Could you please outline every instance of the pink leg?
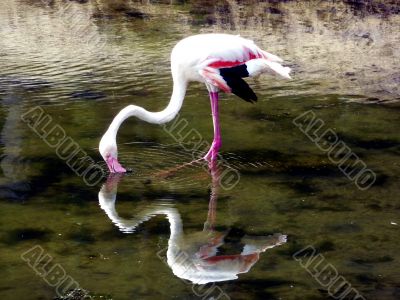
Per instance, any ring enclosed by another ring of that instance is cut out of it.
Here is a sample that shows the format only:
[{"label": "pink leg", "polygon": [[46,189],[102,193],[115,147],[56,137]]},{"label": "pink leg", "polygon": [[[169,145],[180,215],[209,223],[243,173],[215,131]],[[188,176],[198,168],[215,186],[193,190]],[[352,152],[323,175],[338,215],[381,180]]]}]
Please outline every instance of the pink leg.
[{"label": "pink leg", "polygon": [[214,131],[214,139],[212,144],[209,150],[205,156],[204,155],[204,159],[210,162],[214,162],[217,158],[218,152],[222,144],[220,130],[219,118],[218,107],[218,92],[211,92],[209,93],[210,97],[211,107],[213,121]]}]

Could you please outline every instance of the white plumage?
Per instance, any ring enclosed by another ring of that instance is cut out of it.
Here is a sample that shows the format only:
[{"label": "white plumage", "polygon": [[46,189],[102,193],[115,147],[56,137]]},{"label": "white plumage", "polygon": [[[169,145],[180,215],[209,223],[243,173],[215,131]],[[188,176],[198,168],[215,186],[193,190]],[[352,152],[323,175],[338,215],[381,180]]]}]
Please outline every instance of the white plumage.
[{"label": "white plumage", "polygon": [[166,203],[159,202],[156,204],[148,205],[131,219],[127,219],[120,217],[115,207],[118,181],[118,178],[112,177],[102,187],[98,195],[99,205],[114,224],[124,233],[134,233],[142,223],[157,215],[165,215],[170,225],[170,236],[168,240],[168,248],[166,252],[167,262],[173,273],[180,278],[185,279],[197,284],[205,284],[211,282],[217,282],[238,279],[238,274],[248,272],[254,264],[258,261],[260,253],[272,248],[286,243],[286,235],[276,234],[269,236],[244,236],[241,242],[244,244],[242,252],[236,255],[227,255],[217,256],[218,248],[224,244],[224,238],[226,234],[216,232],[208,230],[186,234],[185,235],[181,216],[176,208],[170,206]]},{"label": "white plumage", "polygon": [[[100,142],[99,150],[111,173],[127,171],[118,163],[118,155],[116,139],[117,132],[123,121],[129,117],[134,116],[144,121],[155,124],[163,124],[173,119],[178,113],[181,108],[185,95],[188,83],[194,81],[205,83],[210,95],[214,129],[214,140],[209,151],[203,158],[210,162],[215,161],[221,144],[218,114],[218,92],[222,90],[228,93],[232,92],[249,102],[257,101],[256,95],[241,77],[258,76],[263,73],[275,73],[289,79],[290,68],[281,66],[282,59],[261,49],[252,41],[239,36],[224,34],[201,34],[188,37],[177,43],[171,54],[171,69],[173,81],[173,90],[170,101],[166,108],[159,112],[150,112],[143,108],[135,105],[130,105],[121,110],[113,120]],[[240,67],[240,75],[234,68],[240,66],[244,66],[248,69],[244,72]],[[231,70],[229,75],[223,76],[222,70]]]},{"label": "white plumage", "polygon": [[[211,65],[220,62],[226,62],[228,66],[235,66],[257,58],[270,62],[274,62],[278,63],[284,61],[279,57],[267,52],[259,48],[253,41],[237,35],[221,34],[202,34],[185,38],[176,44],[171,54],[171,63],[172,71],[180,69],[186,69],[185,76],[192,81],[199,81],[203,83],[204,79],[198,77],[198,72]],[[286,71],[280,74],[278,69],[276,72],[286,78],[291,69],[287,67]],[[268,68],[268,64],[264,64],[260,73]]]}]

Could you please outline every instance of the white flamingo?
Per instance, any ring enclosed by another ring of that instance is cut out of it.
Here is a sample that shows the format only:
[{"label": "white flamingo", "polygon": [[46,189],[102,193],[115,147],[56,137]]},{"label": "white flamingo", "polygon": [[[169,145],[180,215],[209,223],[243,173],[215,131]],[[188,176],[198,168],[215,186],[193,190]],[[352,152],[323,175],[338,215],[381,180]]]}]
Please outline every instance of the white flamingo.
[{"label": "white flamingo", "polygon": [[259,259],[261,253],[267,250],[286,243],[286,236],[279,233],[268,236],[245,236],[240,240],[244,245],[241,254],[225,255],[218,255],[218,248],[224,244],[224,239],[228,232],[219,232],[213,229],[216,219],[216,208],[218,184],[218,176],[213,178],[212,189],[209,206],[208,217],[203,231],[189,234],[184,233],[181,215],[177,209],[166,203],[156,203],[148,205],[132,219],[121,218],[115,208],[118,184],[121,174],[110,174],[110,176],[99,192],[98,197],[100,206],[116,226],[123,232],[132,233],[144,222],[157,215],[165,215],[170,223],[170,235],[167,249],[157,253],[162,259],[166,253],[167,263],[175,275],[180,278],[185,279],[197,284],[203,284],[237,279],[239,273],[247,273]]},{"label": "white flamingo", "polygon": [[119,128],[123,121],[129,117],[134,116],[144,121],[155,124],[162,124],[170,121],[178,114],[183,102],[188,83],[194,81],[205,83],[210,97],[214,131],[213,143],[204,158],[210,162],[215,161],[221,145],[221,140],[218,111],[218,92],[234,93],[246,101],[253,102],[257,100],[257,96],[242,78],[247,77],[253,77],[268,72],[278,74],[289,79],[290,68],[281,66],[282,59],[261,49],[252,41],[238,36],[226,34],[201,34],[188,37],[180,41],[173,49],[171,55],[171,69],[173,81],[173,90],[169,104],[164,110],[157,112],[150,112],[141,107],[134,105],[129,105],[121,110],[114,119],[100,141],[99,150],[111,173],[122,173],[127,171],[118,161],[118,155],[116,137]]}]

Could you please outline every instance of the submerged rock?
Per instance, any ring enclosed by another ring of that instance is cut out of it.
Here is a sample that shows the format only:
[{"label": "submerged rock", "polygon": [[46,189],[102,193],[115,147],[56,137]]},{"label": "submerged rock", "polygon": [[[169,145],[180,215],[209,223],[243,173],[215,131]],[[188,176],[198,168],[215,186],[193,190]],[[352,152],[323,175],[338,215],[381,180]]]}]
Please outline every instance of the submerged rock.
[{"label": "submerged rock", "polygon": [[134,9],[129,9],[129,10],[125,12],[125,15],[130,18],[145,19],[149,19],[149,15],[146,14],[138,10]]},{"label": "submerged rock", "polygon": [[53,298],[53,300],[82,300],[87,298],[90,299],[90,297],[88,291],[81,289],[76,289],[68,291],[64,296],[62,296]]},{"label": "submerged rock", "polygon": [[108,295],[101,295],[93,294],[90,292],[86,290],[77,288],[77,289],[67,291],[65,295],[53,298],[53,300],[89,300],[89,299],[93,300],[97,299],[108,300],[112,300],[112,297]]},{"label": "submerged rock", "polygon": [[134,7],[126,1],[102,1],[101,4],[101,8],[98,8],[92,15],[92,17],[97,18],[106,18],[111,19],[111,18],[123,16],[124,17],[140,19],[149,19],[149,15]]}]

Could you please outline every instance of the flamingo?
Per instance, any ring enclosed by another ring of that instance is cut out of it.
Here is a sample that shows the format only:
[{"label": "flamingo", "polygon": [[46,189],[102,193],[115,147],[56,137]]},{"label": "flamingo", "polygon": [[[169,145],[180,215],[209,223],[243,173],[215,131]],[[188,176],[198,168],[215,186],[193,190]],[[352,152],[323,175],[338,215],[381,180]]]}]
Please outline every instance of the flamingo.
[{"label": "flamingo", "polygon": [[[240,254],[218,255],[219,249],[224,243],[229,230],[222,232],[215,230],[216,218],[216,210],[220,176],[220,171],[213,162],[210,173],[212,178],[210,199],[207,218],[202,231],[198,232],[185,233],[181,215],[177,209],[169,203],[157,201],[145,204],[145,208],[138,208],[138,213],[131,219],[126,219],[120,216],[116,209],[118,186],[123,174],[110,174],[98,193],[99,204],[111,221],[124,233],[134,233],[140,225],[158,215],[166,216],[170,226],[170,235],[167,249],[160,251],[167,256],[167,262],[174,274],[180,278],[188,280],[196,284],[204,284],[237,279],[239,273],[247,273],[260,258],[260,254],[272,248],[285,244],[287,240],[287,236],[278,232],[268,236],[259,236],[245,235],[240,242],[243,246]],[[161,253],[157,252],[159,258]]]},{"label": "flamingo", "polygon": [[163,124],[172,120],[178,113],[182,106],[186,91],[189,82],[194,81],[204,83],[209,93],[214,131],[214,138],[210,148],[203,158],[211,163],[217,159],[218,152],[221,146],[221,139],[218,104],[219,92],[232,93],[246,101],[253,103],[257,101],[257,97],[254,92],[242,78],[247,77],[256,77],[263,73],[274,73],[290,80],[290,74],[291,69],[280,64],[283,60],[277,56],[262,50],[252,41],[236,35],[222,34],[200,34],[187,37],[178,42],[171,52],[171,70],[173,82],[173,91],[168,105],[164,110],[157,112],[150,112],[139,106],[129,105],[122,109],[113,120],[101,139],[99,146],[99,151],[106,163],[111,173],[123,173],[127,170],[119,163],[116,139],[117,133],[122,123],[128,118],[134,116],[149,123],[158,124]]}]

